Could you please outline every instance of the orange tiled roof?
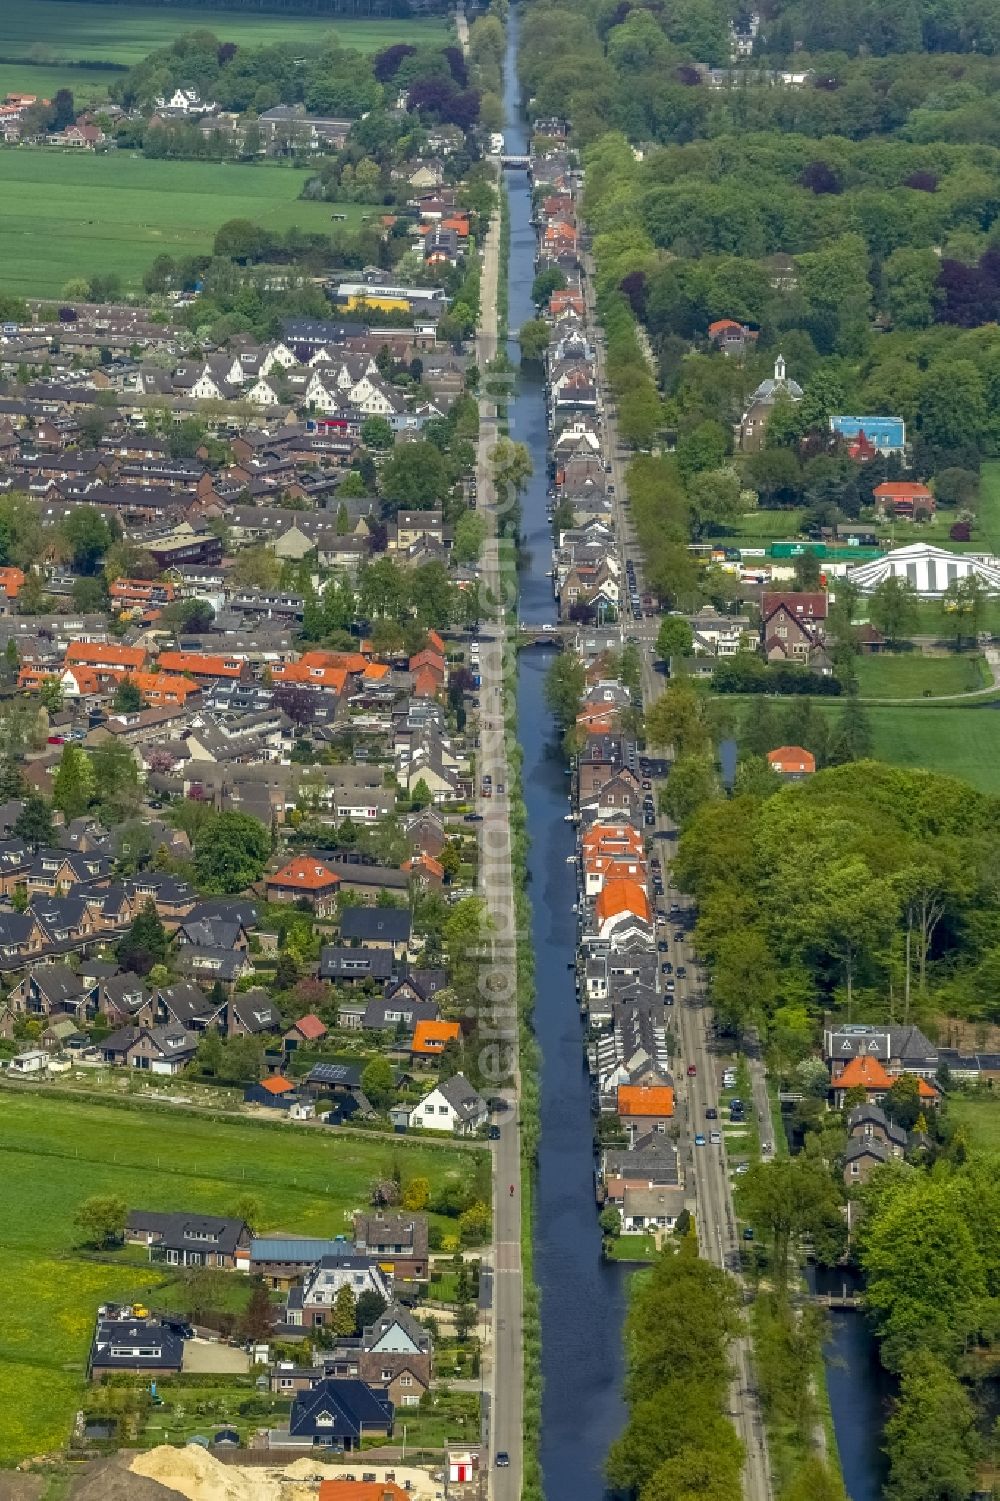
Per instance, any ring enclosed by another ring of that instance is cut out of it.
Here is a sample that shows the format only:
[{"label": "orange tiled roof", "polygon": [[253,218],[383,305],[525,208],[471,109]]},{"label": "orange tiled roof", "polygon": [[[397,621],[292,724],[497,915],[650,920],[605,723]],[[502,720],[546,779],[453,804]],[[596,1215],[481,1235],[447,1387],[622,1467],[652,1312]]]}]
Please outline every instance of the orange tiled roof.
[{"label": "orange tiled roof", "polygon": [[340,878],[314,857],[303,855],[294,858],[274,875],[268,878],[267,884],[271,884],[294,887],[306,891],[319,891],[340,883]]},{"label": "orange tiled roof", "polygon": [[785,745],[777,748],[767,753],[767,760],[770,765],[780,770],[793,770],[814,773],[816,769],[815,757],[807,750],[801,747]]},{"label": "orange tiled roof", "polygon": [[276,1075],[267,1078],[261,1082],[261,1087],[267,1092],[275,1096],[286,1093],[294,1089],[293,1083],[282,1076]]},{"label": "orange tiled roof", "polygon": [[392,1482],[371,1482],[330,1479],[321,1481],[317,1501],[410,1501],[410,1495]]},{"label": "orange tiled roof", "polygon": [[879,1089],[888,1090],[895,1080],[886,1070],[879,1059],[869,1056],[851,1058],[835,1081],[836,1088],[846,1090],[857,1087],[869,1090]]},{"label": "orange tiled roof", "polygon": [[0,589],[7,593],[9,598],[15,598],[25,582],[25,575],[21,569],[13,566],[0,567]]},{"label": "orange tiled roof", "polygon": [[102,666],[117,667],[126,670],[141,670],[146,664],[146,653],[142,648],[72,641],[68,647],[65,656],[66,665],[80,664],[96,667]]},{"label": "orange tiled roof", "polygon": [[671,1117],[674,1111],[674,1091],[671,1086],[661,1085],[619,1085],[617,1093],[617,1108],[620,1116],[633,1117]]},{"label": "orange tiled roof", "polygon": [[643,842],[640,833],[633,825],[627,823],[615,824],[595,824],[584,832],[582,843],[585,853],[602,855],[623,853],[629,855],[641,856],[643,852]]},{"label": "orange tiled roof", "polygon": [[400,869],[411,872],[423,870],[439,879],[443,880],[445,872],[442,864],[435,858],[425,853],[421,853],[410,858],[403,863]]},{"label": "orange tiled roof", "polygon": [[299,1018],[293,1025],[307,1040],[319,1040],[326,1034],[328,1029],[317,1015],[310,1013]]},{"label": "orange tiled roof", "polygon": [[308,665],[303,660],[296,663],[275,664],[272,670],[272,678],[279,682],[294,683],[330,691],[342,695],[346,688],[348,673],[343,667],[316,665]]},{"label": "orange tiled roof", "polygon": [[221,655],[176,651],[169,651],[160,653],[158,661],[162,670],[183,674],[187,673],[195,676],[216,677],[234,679],[241,676],[244,664]]},{"label": "orange tiled roof", "polygon": [[449,1041],[458,1040],[461,1033],[460,1023],[454,1021],[418,1021],[415,1027],[410,1052],[421,1055],[439,1055]]},{"label": "orange tiled roof", "polygon": [[648,923],[651,919],[650,905],[647,894],[641,885],[633,880],[616,880],[605,883],[595,902],[595,917],[602,923],[625,912],[630,912],[638,918]]}]

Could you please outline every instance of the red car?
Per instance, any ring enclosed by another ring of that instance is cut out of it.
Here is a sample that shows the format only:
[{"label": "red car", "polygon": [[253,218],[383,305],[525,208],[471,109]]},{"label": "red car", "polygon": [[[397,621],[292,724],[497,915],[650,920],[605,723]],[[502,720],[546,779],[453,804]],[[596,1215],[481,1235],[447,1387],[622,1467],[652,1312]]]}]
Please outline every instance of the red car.
[{"label": "red car", "polygon": [[687,1077],[695,1077],[697,1073],[696,1065],[693,1064],[689,1064],[687,1070]]}]

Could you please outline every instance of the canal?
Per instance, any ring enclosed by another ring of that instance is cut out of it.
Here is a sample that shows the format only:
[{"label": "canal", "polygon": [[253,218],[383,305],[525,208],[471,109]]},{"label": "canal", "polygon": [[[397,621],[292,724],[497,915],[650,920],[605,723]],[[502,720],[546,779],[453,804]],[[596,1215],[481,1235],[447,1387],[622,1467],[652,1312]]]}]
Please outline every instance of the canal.
[{"label": "canal", "polygon": [[[593,1124],[573,970],[576,949],[575,874],[568,860],[575,850],[574,826],[566,822],[568,783],[543,689],[551,652],[530,649],[520,654],[518,677],[518,735],[524,751],[523,780],[531,845],[528,860],[536,982],[535,1030],[541,1052],[541,1133],[535,1206],[534,1267],[541,1298],[543,1400],[541,1460],[546,1501],[599,1501],[605,1494],[603,1467],[609,1446],[624,1426],[622,1332],[628,1274],[623,1267],[603,1264],[594,1197]],[[512,341],[507,352],[517,371],[508,408],[510,435],[529,447],[535,474],[522,498],[521,556],[519,617],[538,624],[557,619],[551,583],[551,532],[546,513],[547,463],[546,401],[540,369],[520,369],[518,346]],[[530,295],[534,272],[535,240],[527,175],[507,173],[510,218],[509,325],[514,331],[535,314]],[[518,16],[513,8],[508,23],[504,105],[506,150],[513,155],[527,152],[527,137],[520,111],[516,69]]]},{"label": "canal", "polygon": [[[593,1127],[573,971],[576,941],[573,825],[566,822],[568,783],[543,688],[552,653],[532,649],[520,653],[518,673],[518,735],[524,751],[523,780],[531,845],[528,860],[536,977],[535,1031],[541,1050],[541,1131],[534,1231],[534,1268],[541,1296],[543,1398],[541,1460],[546,1501],[601,1501],[606,1492],[602,1470],[609,1447],[624,1427],[622,1335],[629,1273],[624,1267],[602,1263],[594,1197]],[[885,1474],[881,1447],[887,1388],[874,1343],[861,1314],[834,1312],[826,1355],[831,1409],[847,1494],[851,1501],[879,1501]],[[507,351],[515,372],[508,410],[510,435],[528,446],[535,472],[522,498],[519,617],[536,625],[557,620],[551,581],[551,531],[546,512],[547,436],[545,392],[540,368],[520,366],[518,345],[511,339]],[[510,230],[509,327],[515,331],[535,313],[530,294],[534,275],[535,237],[527,175],[507,173]],[[504,87],[505,150],[514,156],[529,149],[517,84],[518,13],[512,7],[508,24]]]}]

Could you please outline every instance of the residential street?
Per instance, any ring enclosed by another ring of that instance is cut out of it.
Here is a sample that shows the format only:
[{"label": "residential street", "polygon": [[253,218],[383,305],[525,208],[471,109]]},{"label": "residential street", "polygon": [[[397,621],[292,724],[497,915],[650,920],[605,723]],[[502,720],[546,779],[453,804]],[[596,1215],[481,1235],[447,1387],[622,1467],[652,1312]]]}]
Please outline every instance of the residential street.
[{"label": "residential street", "polygon": [[[494,1235],[490,1430],[491,1494],[497,1501],[517,1501],[521,1489],[523,1376],[520,1152],[515,1090],[503,1090],[511,1099],[507,1110],[495,1117],[501,1137],[494,1145],[493,1202]],[[480,706],[481,750],[476,767],[481,790],[483,773],[491,776],[495,796],[476,800],[480,815],[481,885],[495,929],[492,957],[483,964],[484,990],[492,988],[498,1050],[517,1070],[517,1013],[513,981],[516,974],[516,933],[506,792],[509,786],[504,739],[504,659],[508,646],[501,610],[480,631],[481,669]],[[502,578],[489,454],[497,437],[495,404],[481,396],[478,468],[478,506],[491,523],[483,554],[484,587],[497,602],[513,596],[517,578]],[[484,249],[477,362],[482,373],[497,351],[497,299],[499,260],[499,215],[493,216]],[[509,1467],[495,1468],[496,1453],[509,1454]],[[481,1036],[489,1036],[488,1023],[481,1026]],[[490,999],[488,993],[480,999],[485,1008]]]},{"label": "residential street", "polygon": [[[655,830],[656,846],[663,868],[667,902],[677,901],[683,911],[680,921],[668,920],[671,962],[687,967],[687,977],[676,980],[676,1012],[680,1052],[676,1062],[677,1109],[682,1136],[679,1146],[686,1172],[692,1175],[696,1194],[699,1243],[703,1255],[740,1278],[740,1241],[733,1210],[731,1186],[723,1146],[694,1146],[695,1134],[711,1135],[704,1110],[717,1105],[723,1064],[711,1046],[713,1014],[704,999],[706,979],[694,959],[687,932],[693,916],[686,898],[671,889],[669,875],[676,831],[668,818],[658,813]],[[766,1438],[753,1377],[749,1341],[740,1339],[733,1348],[734,1373],[730,1402],[732,1417],[745,1448],[744,1490],[746,1501],[771,1501],[772,1490]],[[624,500],[628,453],[620,447],[612,398],[605,383],[603,337],[598,335],[598,366],[605,405],[606,451],[616,498],[616,528],[624,563],[633,560],[642,591],[642,559]],[[640,621],[623,614],[623,640],[637,640],[641,650],[643,699],[647,705],[662,693],[665,680],[654,668],[658,619],[644,613]],[[753,1089],[753,1107],[768,1120],[766,1084],[759,1057],[749,1057]],[[593,261],[585,255],[587,315],[597,327],[592,285]],[[697,1070],[693,1078],[686,1075],[690,1064]],[[761,1129],[764,1141],[769,1137],[770,1126]],[[684,929],[682,942],[675,938]]]}]

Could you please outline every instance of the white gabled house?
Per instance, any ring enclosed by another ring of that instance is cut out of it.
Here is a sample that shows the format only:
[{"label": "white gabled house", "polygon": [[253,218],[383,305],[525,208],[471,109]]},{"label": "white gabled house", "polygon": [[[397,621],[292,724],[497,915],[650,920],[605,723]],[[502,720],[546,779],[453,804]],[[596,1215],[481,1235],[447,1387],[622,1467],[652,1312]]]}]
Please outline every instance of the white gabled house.
[{"label": "white gabled house", "polygon": [[441,1082],[411,1110],[409,1117],[410,1127],[462,1135],[471,1135],[488,1122],[489,1110],[486,1102],[460,1073]]}]

